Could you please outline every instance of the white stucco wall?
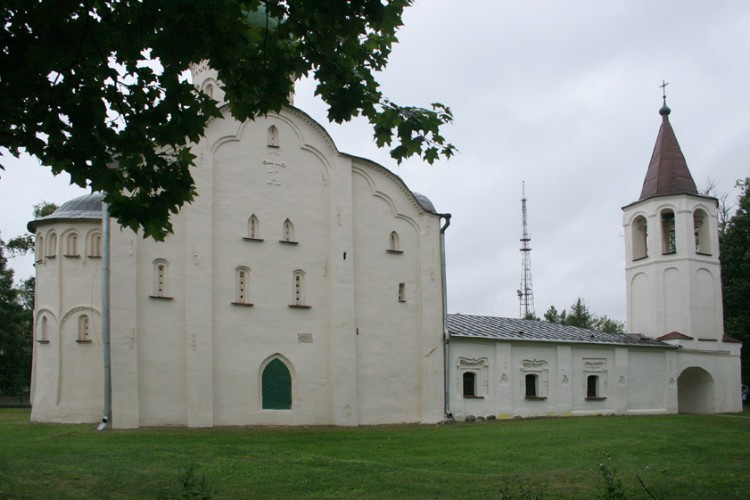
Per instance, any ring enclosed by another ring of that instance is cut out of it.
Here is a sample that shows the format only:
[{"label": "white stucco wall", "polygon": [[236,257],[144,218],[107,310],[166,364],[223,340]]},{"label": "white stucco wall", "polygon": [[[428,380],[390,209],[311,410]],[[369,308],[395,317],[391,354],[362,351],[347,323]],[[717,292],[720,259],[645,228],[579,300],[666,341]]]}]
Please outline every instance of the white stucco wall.
[{"label": "white stucco wall", "polygon": [[[668,348],[639,348],[616,345],[565,344],[550,342],[510,342],[452,337],[450,350],[451,356],[450,408],[455,418],[461,420],[470,415],[497,418],[614,414],[639,414],[676,412],[677,386],[669,380],[676,373],[675,350]],[[467,370],[480,374],[479,397],[463,397],[462,373]],[[525,390],[525,374],[539,373],[540,398],[527,398]],[[587,398],[587,378],[589,374],[598,377],[598,398]]]}]

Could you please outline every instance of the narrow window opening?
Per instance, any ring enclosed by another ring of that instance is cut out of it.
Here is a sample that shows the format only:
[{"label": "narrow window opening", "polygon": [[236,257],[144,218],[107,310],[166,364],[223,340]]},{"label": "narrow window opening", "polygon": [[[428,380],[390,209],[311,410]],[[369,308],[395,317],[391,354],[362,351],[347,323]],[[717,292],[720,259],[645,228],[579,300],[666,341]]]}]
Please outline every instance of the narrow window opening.
[{"label": "narrow window opening", "polygon": [[298,244],[295,240],[295,233],[294,226],[290,219],[286,219],[282,226],[282,238],[279,242],[290,244]]},{"label": "narrow window opening", "polygon": [[403,253],[400,246],[400,241],[398,233],[396,231],[392,231],[389,236],[387,249],[386,249],[388,253],[400,254]]},{"label": "narrow window opening", "polygon": [[49,236],[48,246],[47,251],[47,257],[53,258],[56,257],[57,243],[57,238],[56,233],[52,232]]},{"label": "narrow window opening", "polygon": [[78,248],[78,238],[76,233],[72,233],[67,236],[66,243],[66,252],[65,257],[79,257]]},{"label": "narrow window opening", "polygon": [[297,270],[293,273],[292,294],[292,303],[288,306],[294,308],[307,309],[311,307],[305,303],[305,273],[301,270]]},{"label": "narrow window opening", "polygon": [[398,290],[398,298],[399,302],[406,302],[406,298],[405,283],[399,283]]},{"label": "narrow window opening", "polygon": [[463,397],[477,397],[476,384],[476,373],[472,372],[463,372]]},{"label": "narrow window opening", "polygon": [[44,252],[44,237],[40,235],[36,238],[35,255],[35,261],[40,264],[43,260]]},{"label": "narrow window opening", "polygon": [[271,125],[268,130],[268,141],[267,143],[269,147],[279,148],[279,131],[275,125]]},{"label": "narrow window opening", "polygon": [[249,219],[248,224],[248,236],[252,239],[260,239],[260,225],[259,220],[256,215],[253,214]]},{"label": "narrow window opening", "polygon": [[637,260],[645,258],[648,256],[647,240],[648,235],[647,228],[647,222],[645,217],[639,216],[634,221],[632,225],[632,256],[633,260]]},{"label": "narrow window opening", "polygon": [[97,258],[101,257],[101,253],[102,235],[98,232],[92,234],[90,238],[89,247],[89,257]]},{"label": "narrow window opening", "polygon": [[150,297],[164,299],[172,299],[169,295],[169,265],[167,261],[159,259],[154,262],[154,278],[153,291]]},{"label": "narrow window opening", "polygon": [[711,255],[712,251],[710,241],[710,234],[709,229],[708,216],[705,211],[699,209],[694,212],[693,216],[695,241],[695,249],[697,254],[706,255]]},{"label": "narrow window opening", "polygon": [[595,375],[589,375],[587,378],[587,387],[586,398],[599,398],[599,389],[598,391],[599,383],[599,377]]},{"label": "narrow window opening", "polygon": [[526,374],[525,377],[525,396],[528,398],[534,398],[538,397],[537,384],[537,374]]},{"label": "narrow window opening", "polygon": [[675,217],[673,210],[663,210],[661,214],[662,238],[662,254],[676,254],[676,246]]},{"label": "narrow window opening", "polygon": [[244,267],[240,267],[235,272],[235,297],[232,303],[236,305],[252,306],[253,305],[250,300],[250,269]]},{"label": "narrow window opening", "polygon": [[48,330],[48,320],[46,316],[42,316],[41,321],[38,337],[38,343],[49,343]]},{"label": "narrow window opening", "polygon": [[77,342],[82,343],[91,342],[89,331],[89,320],[88,316],[84,314],[79,317],[78,330]]}]

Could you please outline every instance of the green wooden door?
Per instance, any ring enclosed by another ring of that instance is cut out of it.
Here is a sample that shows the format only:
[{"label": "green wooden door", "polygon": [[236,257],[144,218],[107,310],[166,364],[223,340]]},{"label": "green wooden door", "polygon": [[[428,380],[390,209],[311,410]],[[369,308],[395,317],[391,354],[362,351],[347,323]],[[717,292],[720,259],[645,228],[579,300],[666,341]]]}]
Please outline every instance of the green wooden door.
[{"label": "green wooden door", "polygon": [[292,397],[290,372],[284,363],[278,359],[273,359],[265,368],[262,375],[262,405],[263,409],[291,409]]}]

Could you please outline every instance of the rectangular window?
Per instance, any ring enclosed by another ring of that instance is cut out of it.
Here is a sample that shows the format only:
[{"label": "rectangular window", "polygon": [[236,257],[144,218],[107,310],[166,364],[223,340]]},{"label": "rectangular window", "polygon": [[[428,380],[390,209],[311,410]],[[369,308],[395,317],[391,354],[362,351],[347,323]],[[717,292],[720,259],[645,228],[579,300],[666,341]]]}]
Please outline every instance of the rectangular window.
[{"label": "rectangular window", "polygon": [[525,396],[528,398],[534,398],[538,397],[537,386],[537,382],[538,376],[535,374],[527,374],[525,377]]},{"label": "rectangular window", "polygon": [[598,398],[598,376],[594,375],[589,375],[587,378],[587,398]]}]

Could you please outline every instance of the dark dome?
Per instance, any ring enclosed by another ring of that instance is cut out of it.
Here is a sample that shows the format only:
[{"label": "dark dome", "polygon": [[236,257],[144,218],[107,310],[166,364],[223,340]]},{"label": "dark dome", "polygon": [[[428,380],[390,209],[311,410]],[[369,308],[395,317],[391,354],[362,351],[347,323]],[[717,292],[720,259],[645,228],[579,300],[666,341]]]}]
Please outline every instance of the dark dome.
[{"label": "dark dome", "polygon": [[27,226],[30,232],[35,232],[36,227],[41,224],[55,222],[67,221],[71,222],[83,220],[90,220],[92,221],[101,220],[102,216],[102,207],[103,193],[99,192],[95,192],[90,194],[84,195],[68,201],[64,203],[56,210],[51,214],[42,218],[29,222]]}]

